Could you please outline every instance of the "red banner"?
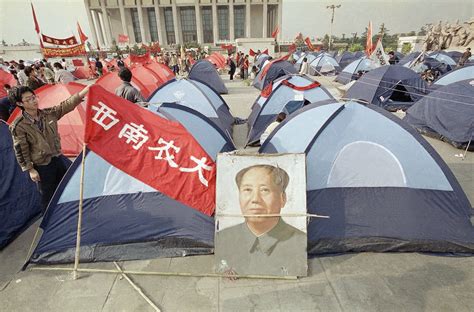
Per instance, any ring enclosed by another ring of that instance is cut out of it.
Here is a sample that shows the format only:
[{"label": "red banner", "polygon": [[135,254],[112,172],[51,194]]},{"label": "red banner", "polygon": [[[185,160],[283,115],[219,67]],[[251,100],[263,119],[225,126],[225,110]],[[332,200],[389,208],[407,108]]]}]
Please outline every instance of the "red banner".
[{"label": "red banner", "polygon": [[369,57],[373,50],[372,33],[372,24],[370,20],[369,23],[367,31],[366,46],[366,50],[365,50],[367,57],[368,55]]},{"label": "red banner", "polygon": [[47,43],[55,45],[77,45],[78,43],[74,35],[68,38],[60,39],[47,36],[43,34],[42,33],[42,38],[44,43]]},{"label": "red banner", "polygon": [[85,141],[89,149],[95,152],[114,166],[164,194],[210,216],[214,212],[215,202],[216,166],[212,159],[187,130],[180,123],[164,119],[155,114],[109,92],[97,85],[93,85],[89,90],[87,103]]},{"label": "red banner", "polygon": [[40,31],[39,23],[38,23],[34,8],[32,2],[31,4],[32,12],[35,26],[35,30],[38,35],[39,35]]},{"label": "red banner", "polygon": [[315,49],[311,42],[309,37],[306,37],[304,41],[308,48],[312,51],[316,50]]},{"label": "red banner", "polygon": [[88,38],[83,32],[80,26],[79,22],[77,22],[77,28],[79,36],[81,43],[85,43],[88,39]]},{"label": "red banner", "polygon": [[67,48],[42,48],[42,53],[45,58],[58,57],[68,57],[84,55],[86,54],[86,52],[84,44],[80,44],[75,46]]},{"label": "red banner", "polygon": [[271,36],[272,38],[276,38],[279,32],[280,31],[278,25],[272,33]]},{"label": "red banner", "polygon": [[129,41],[129,36],[128,36],[124,34],[119,34],[118,37],[118,42],[121,43],[128,43]]},{"label": "red banner", "polygon": [[227,44],[222,44],[220,47],[223,49],[227,50],[231,50],[235,47],[231,44],[229,44],[225,45]]}]

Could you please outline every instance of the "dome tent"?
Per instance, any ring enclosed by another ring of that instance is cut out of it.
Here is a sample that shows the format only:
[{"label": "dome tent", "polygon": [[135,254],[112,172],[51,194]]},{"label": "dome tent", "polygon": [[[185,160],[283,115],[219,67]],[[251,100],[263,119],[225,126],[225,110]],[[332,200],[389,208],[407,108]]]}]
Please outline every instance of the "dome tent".
[{"label": "dome tent", "polygon": [[329,219],[312,218],[308,226],[308,254],[313,255],[329,253],[372,251],[454,252],[474,254],[474,228],[470,221],[471,211],[470,203],[453,174],[435,150],[413,129],[391,114],[373,105],[366,106],[353,102],[322,105],[309,105],[280,124],[260,149],[261,153],[305,153],[307,157],[307,197],[308,213],[330,216]]},{"label": "dome tent", "polygon": [[267,97],[259,96],[255,102],[248,120],[249,130],[247,141],[247,145],[251,145],[258,142],[262,134],[270,123],[274,121],[276,117],[280,112],[284,112],[289,115],[302,107],[307,103],[311,103],[334,99],[330,92],[317,82],[305,75],[294,74],[281,77],[274,82],[271,94]]},{"label": "dome tent", "polygon": [[[404,120],[422,133],[447,141],[455,147],[465,149],[470,141],[474,139],[474,78],[453,83],[439,88],[421,99],[407,110]],[[470,143],[469,148],[474,151],[474,143]]]},{"label": "dome tent", "polygon": [[205,83],[189,79],[172,79],[159,88],[149,97],[148,102],[153,104],[162,103],[176,103],[193,109],[199,112],[211,120],[225,132],[231,139],[234,119],[230,112],[229,108],[226,103],[220,95]]},{"label": "dome tent", "polygon": [[39,217],[42,211],[41,197],[36,184],[31,179],[28,172],[23,172],[17,162],[15,155],[12,137],[7,124],[0,120],[0,217],[0,251],[5,247],[19,235],[32,223]]},{"label": "dome tent", "polygon": [[227,94],[228,91],[224,83],[218,73],[213,64],[207,60],[198,60],[192,67],[187,78],[206,83],[208,85],[218,93],[221,94]]},{"label": "dome tent", "polygon": [[365,74],[350,87],[346,94],[346,98],[358,100],[362,100],[375,105],[380,106],[390,111],[395,111],[399,109],[406,109],[422,97],[427,93],[427,86],[424,80],[421,79],[419,75],[410,69],[400,65],[386,65],[375,69]]},{"label": "dome tent", "polygon": [[336,77],[335,81],[344,84],[348,83],[359,78],[358,75],[359,71],[362,71],[364,73],[376,68],[380,66],[370,59],[364,58],[360,59],[356,60],[351,63],[344,68],[340,74]]}]

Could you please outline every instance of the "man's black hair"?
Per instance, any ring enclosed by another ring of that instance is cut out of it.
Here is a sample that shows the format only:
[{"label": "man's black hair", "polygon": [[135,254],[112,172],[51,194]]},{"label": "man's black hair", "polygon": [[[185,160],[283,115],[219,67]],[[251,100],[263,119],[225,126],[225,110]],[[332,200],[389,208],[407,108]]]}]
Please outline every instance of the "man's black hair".
[{"label": "man's black hair", "polygon": [[54,68],[63,69],[63,67],[59,62],[55,62],[53,65]]},{"label": "man's black hair", "polygon": [[33,68],[31,66],[27,66],[24,71],[24,73],[25,73],[28,78],[33,71]]},{"label": "man's black hair", "polygon": [[18,102],[22,103],[22,95],[28,92],[35,94],[34,89],[33,91],[30,87],[24,86],[18,86],[20,87],[15,87],[11,89],[8,95],[9,100],[11,103],[15,103],[21,110],[24,110],[23,106],[18,106]]},{"label": "man's black hair", "polygon": [[20,63],[18,67],[19,70],[24,70],[25,69],[25,65],[22,63]]},{"label": "man's black hair", "polygon": [[130,82],[132,78],[132,74],[130,70],[128,68],[124,67],[122,68],[121,68],[118,74],[118,75],[122,81],[129,82]]}]

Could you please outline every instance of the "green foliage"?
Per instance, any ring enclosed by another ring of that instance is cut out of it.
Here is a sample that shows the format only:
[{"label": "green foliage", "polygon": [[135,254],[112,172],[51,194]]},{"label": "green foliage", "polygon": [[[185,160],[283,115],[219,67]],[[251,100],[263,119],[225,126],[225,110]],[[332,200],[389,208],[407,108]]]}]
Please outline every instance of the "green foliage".
[{"label": "green foliage", "polygon": [[402,53],[406,55],[406,54],[410,53],[412,49],[412,45],[409,43],[404,43],[402,49]]},{"label": "green foliage", "polygon": [[356,44],[351,45],[349,49],[350,52],[364,51],[364,46],[359,43],[354,43]]}]

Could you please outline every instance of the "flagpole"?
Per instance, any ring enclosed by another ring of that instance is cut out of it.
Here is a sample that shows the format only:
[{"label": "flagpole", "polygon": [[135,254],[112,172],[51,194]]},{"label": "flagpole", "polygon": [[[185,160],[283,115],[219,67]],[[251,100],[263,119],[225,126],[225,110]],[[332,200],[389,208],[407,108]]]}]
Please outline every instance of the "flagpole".
[{"label": "flagpole", "polygon": [[73,273],[73,278],[75,281],[78,277],[78,270],[80,253],[81,233],[82,223],[83,201],[83,190],[85,166],[86,148],[86,143],[83,143],[81,168],[80,185],[79,207],[78,216],[77,234],[76,241],[76,246],[74,266]]}]

